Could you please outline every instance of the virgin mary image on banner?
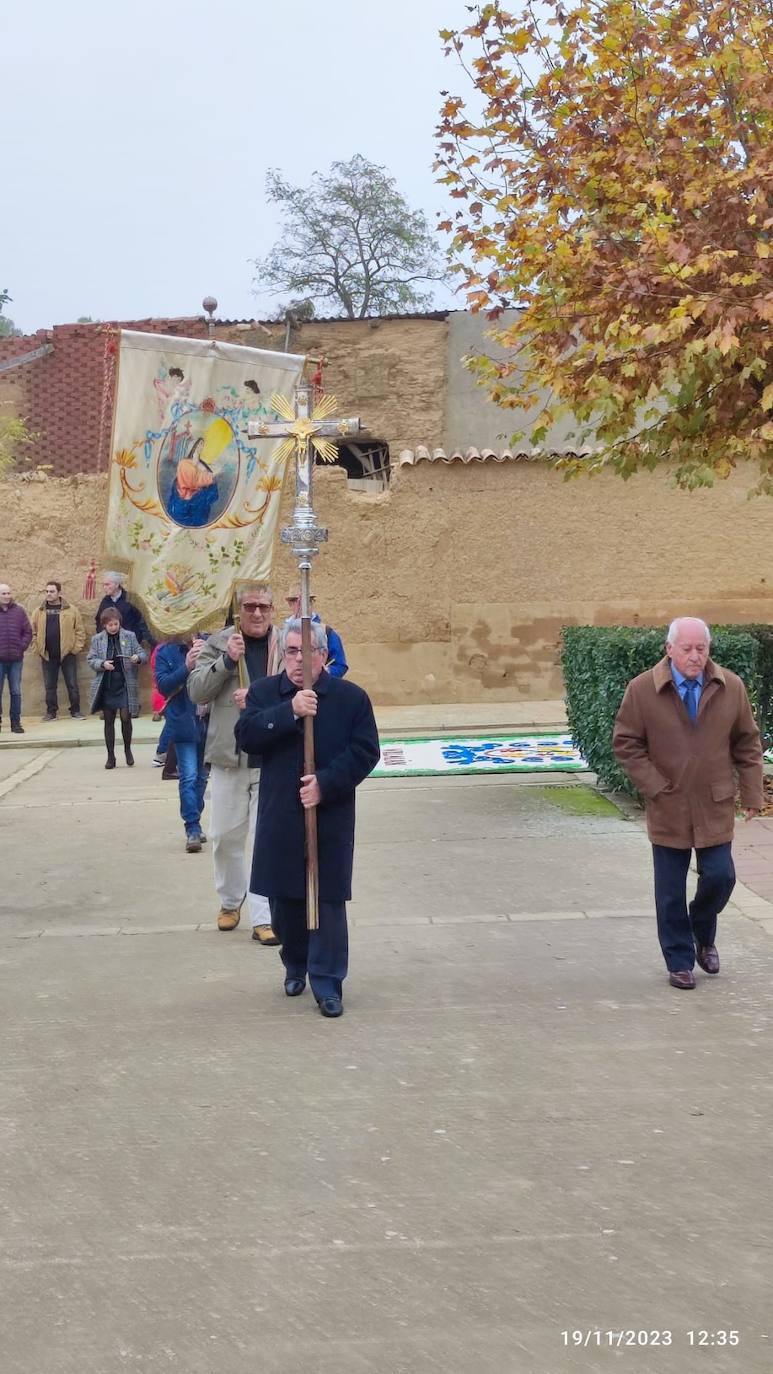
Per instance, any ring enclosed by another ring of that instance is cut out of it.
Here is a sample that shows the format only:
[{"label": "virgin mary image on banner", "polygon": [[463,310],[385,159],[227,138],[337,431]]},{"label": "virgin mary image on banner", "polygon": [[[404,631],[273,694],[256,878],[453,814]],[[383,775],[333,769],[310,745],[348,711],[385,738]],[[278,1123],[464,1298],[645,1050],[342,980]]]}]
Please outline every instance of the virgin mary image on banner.
[{"label": "virgin mary image on banner", "polygon": [[162,503],[169,517],[178,525],[188,528],[201,528],[216,520],[229,504],[239,477],[239,449],[233,429],[228,421],[208,413],[206,400],[200,410],[189,410],[181,425],[174,425],[164,439],[159,455],[158,488]]}]

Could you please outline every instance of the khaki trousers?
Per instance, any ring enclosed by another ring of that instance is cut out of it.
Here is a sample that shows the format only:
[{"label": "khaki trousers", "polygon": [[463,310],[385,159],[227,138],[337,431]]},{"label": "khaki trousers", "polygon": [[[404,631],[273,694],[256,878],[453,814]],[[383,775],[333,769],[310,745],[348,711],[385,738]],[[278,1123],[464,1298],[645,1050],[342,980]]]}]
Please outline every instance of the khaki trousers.
[{"label": "khaki trousers", "polygon": [[258,801],[260,770],[246,767],[226,768],[212,764],[210,775],[210,808],[209,834],[213,857],[215,886],[223,909],[236,910],[247,898],[247,912],[251,926],[270,925],[271,919],[268,899],[249,891]]}]

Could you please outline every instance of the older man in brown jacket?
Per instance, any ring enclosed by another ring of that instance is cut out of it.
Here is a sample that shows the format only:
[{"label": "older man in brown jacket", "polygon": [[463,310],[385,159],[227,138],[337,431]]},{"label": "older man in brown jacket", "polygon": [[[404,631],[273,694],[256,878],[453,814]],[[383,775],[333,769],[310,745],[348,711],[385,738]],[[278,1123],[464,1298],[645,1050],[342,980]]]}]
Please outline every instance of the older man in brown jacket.
[{"label": "older man in brown jacket", "polygon": [[[710,659],[710,631],[702,620],[680,617],[669,627],[665,656],[654,668],[634,678],[627,687],[613,730],[614,753],[636,789],[644,796],[648,831],[653,850],[658,935],[672,986],[682,989],[695,988],[694,963],[710,975],[719,973],[719,958],[715,944],[717,917],[730,898],[736,880],[731,851],[735,816],[735,772],[739,778],[741,802],[747,820],[757,815],[763,804],[761,739],[742,680]],[[692,849],[696,851],[699,878],[696,895],[687,910],[686,882]]]}]

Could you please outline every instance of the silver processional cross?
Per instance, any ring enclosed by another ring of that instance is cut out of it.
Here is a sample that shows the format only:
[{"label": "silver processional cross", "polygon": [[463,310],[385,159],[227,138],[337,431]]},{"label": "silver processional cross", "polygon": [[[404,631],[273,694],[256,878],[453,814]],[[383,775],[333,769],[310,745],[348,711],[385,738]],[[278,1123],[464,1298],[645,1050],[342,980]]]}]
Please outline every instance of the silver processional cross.
[{"label": "silver processional cross", "polygon": [[358,433],[361,427],[359,418],[330,419],[337,403],[333,395],[325,395],[312,407],[312,386],[304,381],[295,390],[293,403],[279,394],[272,395],[272,404],[282,419],[275,422],[249,421],[248,432],[249,438],[272,437],[282,439],[276,455],[280,462],[295,456],[295,502],[291,526],[281,529],[281,542],[290,545],[298,561],[301,585],[301,617],[309,617],[309,584],[310,560],[319,553],[319,545],[328,539],[327,527],[318,525],[313,505],[313,472],[317,454],[324,462],[335,462],[338,450],[331,439]]},{"label": "silver processional cross", "polygon": [[[303,381],[295,390],[294,403],[279,394],[272,395],[272,405],[282,419],[276,422],[249,421],[247,435],[251,438],[281,438],[276,455],[281,462],[295,457],[295,500],[291,526],[281,529],[281,541],[290,546],[298,562],[301,597],[303,688],[312,687],[310,584],[311,561],[319,552],[319,545],[328,539],[328,529],[318,524],[313,505],[313,474],[317,454],[326,462],[336,461],[337,449],[331,438],[357,434],[361,427],[359,418],[330,419],[337,403],[334,396],[325,395],[312,407],[312,384]],[[318,929],[318,867],[316,807],[305,809],[307,922],[309,930]],[[304,716],[304,774],[309,775],[315,773],[313,717]]]}]

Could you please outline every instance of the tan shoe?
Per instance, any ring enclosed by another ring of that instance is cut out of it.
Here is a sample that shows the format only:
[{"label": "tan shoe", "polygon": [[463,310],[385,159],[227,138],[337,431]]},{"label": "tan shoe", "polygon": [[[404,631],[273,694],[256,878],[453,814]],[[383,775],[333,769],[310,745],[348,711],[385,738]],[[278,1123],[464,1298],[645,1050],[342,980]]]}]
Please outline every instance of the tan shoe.
[{"label": "tan shoe", "polygon": [[278,946],[280,942],[270,925],[258,925],[253,927],[252,932],[252,939],[257,941],[264,946]]},{"label": "tan shoe", "polygon": [[217,926],[220,931],[229,931],[233,930],[238,926],[240,919],[240,909],[230,909],[221,908],[217,918]]}]

